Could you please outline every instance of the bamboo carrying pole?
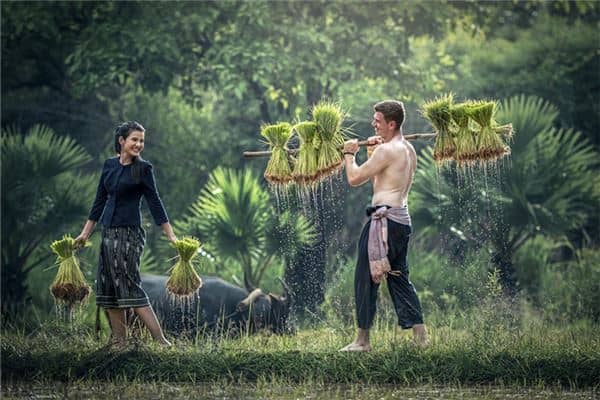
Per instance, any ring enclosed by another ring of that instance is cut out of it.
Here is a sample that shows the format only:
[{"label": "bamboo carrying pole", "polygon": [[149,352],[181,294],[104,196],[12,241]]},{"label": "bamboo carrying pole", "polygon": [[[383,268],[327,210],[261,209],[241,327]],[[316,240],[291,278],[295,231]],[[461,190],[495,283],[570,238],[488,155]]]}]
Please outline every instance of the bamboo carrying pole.
[{"label": "bamboo carrying pole", "polygon": [[[423,139],[431,139],[437,136],[435,133],[414,133],[416,134],[405,135],[404,138],[409,141]],[[269,156],[271,155],[271,150],[266,150],[264,151],[246,151],[242,154],[246,158],[253,158]],[[361,146],[368,146],[369,144],[367,140],[357,142]],[[299,149],[288,149],[288,153],[293,155],[297,153]],[[339,147],[341,151],[344,147]]]}]

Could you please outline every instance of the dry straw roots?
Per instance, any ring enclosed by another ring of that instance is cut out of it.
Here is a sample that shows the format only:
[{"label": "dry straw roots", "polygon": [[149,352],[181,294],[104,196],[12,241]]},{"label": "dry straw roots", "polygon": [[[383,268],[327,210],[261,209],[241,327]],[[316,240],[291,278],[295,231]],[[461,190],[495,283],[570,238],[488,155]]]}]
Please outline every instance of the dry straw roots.
[{"label": "dry straw roots", "polygon": [[[59,267],[57,274],[50,288],[55,301],[63,303],[69,306],[86,301],[91,291],[91,289],[86,280],[80,268],[80,264],[76,254],[76,249],[75,240],[66,234],[61,240],[55,241],[50,245],[51,249],[57,256],[57,260]],[[90,246],[89,242],[85,242],[84,247]]]},{"label": "dry straw roots", "polygon": [[177,250],[179,259],[173,267],[166,285],[168,291],[174,295],[181,297],[190,296],[198,290],[202,285],[202,281],[200,277],[196,272],[192,263],[192,260],[198,252],[200,248],[200,243],[197,239],[190,237],[185,237],[174,242],[173,245]]}]

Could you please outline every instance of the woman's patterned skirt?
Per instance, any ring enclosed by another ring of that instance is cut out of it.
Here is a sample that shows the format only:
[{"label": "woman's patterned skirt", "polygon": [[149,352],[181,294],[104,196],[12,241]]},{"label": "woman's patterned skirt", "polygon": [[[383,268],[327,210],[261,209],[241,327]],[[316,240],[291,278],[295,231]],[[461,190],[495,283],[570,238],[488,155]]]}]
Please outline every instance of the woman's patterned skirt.
[{"label": "woman's patterned skirt", "polygon": [[145,231],[140,226],[123,226],[103,228],[96,285],[96,301],[98,306],[105,308],[121,308],[142,307],[150,305],[147,295],[141,286],[140,269],[140,261],[145,242]]}]

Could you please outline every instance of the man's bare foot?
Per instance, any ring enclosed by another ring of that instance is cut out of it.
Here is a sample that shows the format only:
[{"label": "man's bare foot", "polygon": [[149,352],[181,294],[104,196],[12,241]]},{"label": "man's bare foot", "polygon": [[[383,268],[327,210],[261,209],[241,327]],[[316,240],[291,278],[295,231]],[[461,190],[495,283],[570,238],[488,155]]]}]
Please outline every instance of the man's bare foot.
[{"label": "man's bare foot", "polygon": [[424,348],[429,346],[429,342],[426,328],[424,324],[418,324],[413,326],[413,343],[419,347]]},{"label": "man's bare foot", "polygon": [[413,340],[413,344],[421,348],[425,348],[429,346],[429,344],[430,344],[428,339],[425,335],[425,337],[414,337]]},{"label": "man's bare foot", "polygon": [[164,339],[159,342],[160,347],[164,348],[168,348],[172,347],[172,343],[167,340],[168,339]]},{"label": "man's bare foot", "polygon": [[353,342],[339,350],[341,352],[370,352],[372,347],[368,344],[361,344],[354,342]]}]

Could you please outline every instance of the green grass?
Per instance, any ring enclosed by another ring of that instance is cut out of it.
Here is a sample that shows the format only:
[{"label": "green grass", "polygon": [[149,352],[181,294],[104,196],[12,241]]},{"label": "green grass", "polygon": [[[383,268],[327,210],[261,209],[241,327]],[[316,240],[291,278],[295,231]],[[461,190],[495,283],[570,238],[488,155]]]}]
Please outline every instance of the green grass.
[{"label": "green grass", "polygon": [[117,382],[104,382],[80,380],[69,382],[36,382],[32,384],[12,383],[3,386],[3,398],[60,398],[111,399],[120,398],[143,399],[168,398],[172,400],[196,398],[243,399],[269,399],[292,400],[305,398],[331,400],[344,399],[390,399],[409,398],[445,400],[464,399],[514,399],[596,399],[598,392],[592,389],[577,390],[552,386],[539,385],[531,387],[522,387],[506,385],[475,385],[471,386],[433,385],[429,384],[413,386],[405,386],[355,383],[351,384],[328,384],[310,381],[299,384],[283,380],[259,380],[255,382],[246,381],[233,383],[226,380],[206,383],[183,382],[175,384],[168,382],[145,382],[139,381]]},{"label": "green grass", "polygon": [[280,336],[261,334],[233,339],[199,339],[196,344],[189,341],[176,341],[173,349],[161,350],[144,337],[123,351],[111,351],[103,347],[106,337],[97,342],[88,326],[49,324],[32,333],[26,334],[13,329],[2,334],[2,381],[57,381],[92,380],[158,382],[281,381],[303,384],[309,382],[348,384],[361,383],[414,385],[418,384],[471,385],[483,384],[534,385],[558,385],[576,388],[597,388],[600,374],[600,343],[597,326],[587,323],[562,328],[534,323],[523,327],[506,329],[500,325],[487,326],[478,332],[441,327],[430,327],[431,345],[424,350],[413,346],[408,333],[395,330],[392,326],[382,324],[372,331],[373,352],[366,354],[347,354],[336,351],[352,338],[353,328],[322,328],[301,330],[296,335]]}]

